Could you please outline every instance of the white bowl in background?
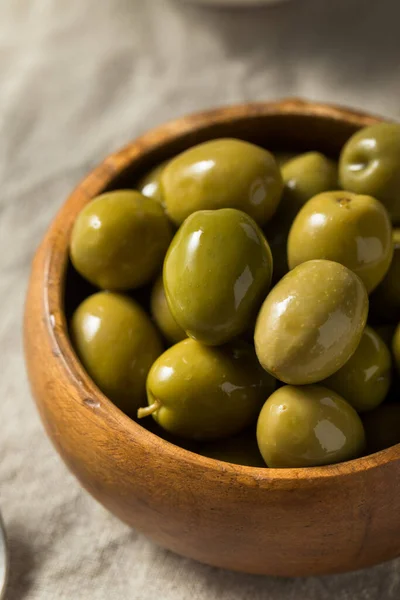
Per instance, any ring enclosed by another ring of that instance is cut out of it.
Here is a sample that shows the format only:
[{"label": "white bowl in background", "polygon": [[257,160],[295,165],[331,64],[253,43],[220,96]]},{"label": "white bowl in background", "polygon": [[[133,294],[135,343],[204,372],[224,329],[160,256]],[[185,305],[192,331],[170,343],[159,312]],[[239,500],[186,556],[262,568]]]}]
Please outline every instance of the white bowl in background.
[{"label": "white bowl in background", "polygon": [[194,4],[201,4],[211,6],[218,6],[222,7],[224,6],[229,7],[227,6],[244,7],[257,7],[276,4],[288,1],[286,0],[180,0]]}]

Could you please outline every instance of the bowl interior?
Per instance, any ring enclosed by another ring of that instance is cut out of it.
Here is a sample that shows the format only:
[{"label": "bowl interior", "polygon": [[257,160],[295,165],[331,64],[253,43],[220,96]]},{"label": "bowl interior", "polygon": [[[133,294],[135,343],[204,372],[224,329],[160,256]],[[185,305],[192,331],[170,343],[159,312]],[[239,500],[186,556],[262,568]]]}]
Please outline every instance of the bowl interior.
[{"label": "bowl interior", "polygon": [[[281,103],[254,104],[217,110],[190,116],[163,126],[147,134],[108,159],[90,175],[88,179],[98,176],[107,168],[109,172],[103,185],[97,186],[95,194],[86,194],[85,202],[89,202],[94,195],[107,191],[125,188],[134,188],[138,180],[151,168],[196,144],[212,139],[223,137],[234,137],[255,143],[273,152],[293,152],[320,151],[332,158],[337,158],[344,143],[358,128],[377,122],[378,118],[335,107],[295,101],[285,101]],[[72,313],[81,301],[96,290],[75,271],[68,258],[68,244],[64,244],[64,255],[55,261],[62,272],[57,273],[57,284],[61,292],[59,296],[62,305],[53,309],[63,312],[63,321],[68,323]],[[328,475],[331,469],[337,474],[339,469],[345,469],[347,463],[326,467],[315,467],[306,470],[310,476],[313,471],[316,477]],[[148,310],[150,286],[132,292],[133,296]],[[74,213],[63,233],[68,241],[73,221],[79,210]],[[302,479],[305,469],[280,470],[279,478],[286,471],[297,471]],[[371,457],[366,457],[348,463],[355,464]],[[276,470],[267,469],[270,477]],[[115,156],[119,160],[115,169]],[[206,462],[210,459],[198,457]],[[250,469],[247,467],[238,467],[238,469]],[[135,427],[142,426],[132,422]],[[70,346],[69,352],[74,352]],[[389,453],[385,459],[390,459]],[[85,185],[85,180],[80,187]]]},{"label": "bowl interior", "polygon": [[[146,144],[143,152],[113,175],[99,193],[120,189],[129,188],[133,189],[141,177],[152,168],[194,145],[216,138],[234,137],[256,144],[273,152],[303,152],[317,150],[332,158],[337,158],[344,143],[362,124],[363,119],[369,121],[369,117],[355,113],[336,114],[336,110],[329,107],[321,114],[316,114],[308,103],[299,103],[304,107],[304,111],[281,112],[277,109],[263,112],[262,107],[271,105],[249,105],[248,110],[243,107],[238,114],[229,115],[229,109],[222,109],[194,115],[176,122],[170,133],[162,137],[162,143]],[[81,301],[97,290],[76,273],[69,260],[66,275],[65,313],[68,319]],[[144,288],[133,292],[134,297],[148,309],[149,290]],[[179,124],[186,125],[189,121],[190,127],[180,127]]]}]

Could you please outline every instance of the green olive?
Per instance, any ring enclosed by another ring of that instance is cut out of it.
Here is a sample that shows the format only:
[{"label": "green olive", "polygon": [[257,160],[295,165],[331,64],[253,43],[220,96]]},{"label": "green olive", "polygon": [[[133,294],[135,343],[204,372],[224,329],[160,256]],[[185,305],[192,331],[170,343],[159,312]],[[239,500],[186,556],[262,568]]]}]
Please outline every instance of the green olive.
[{"label": "green olive", "polygon": [[306,202],[314,196],[323,192],[334,190],[338,189],[338,168],[336,163],[319,152],[309,152],[304,154],[297,156],[283,165],[281,170],[283,179],[285,186],[282,200],[281,201],[287,212],[291,214],[293,218]]},{"label": "green olive", "polygon": [[171,227],[161,206],[155,201],[135,191],[121,190],[100,195],[89,203],[79,214],[75,222],[72,232],[70,248],[71,259],[77,271],[90,282],[101,288],[117,291],[139,287],[149,282],[159,270],[172,237]]},{"label": "green olive", "polygon": [[179,225],[190,215],[196,211],[225,208],[236,208],[248,213],[258,224],[263,225],[272,217],[278,206],[283,187],[280,171],[272,154],[260,147],[238,139],[217,139],[192,147],[170,161],[161,176],[162,191],[168,215],[175,224]]},{"label": "green olive", "polygon": [[255,431],[251,429],[229,438],[205,443],[199,450],[199,453],[204,456],[225,462],[246,466],[259,467],[267,467],[260,453],[257,442]]},{"label": "green olive", "polygon": [[273,283],[278,282],[289,270],[287,258],[287,242],[292,223],[300,208],[313,196],[317,193],[337,187],[337,167],[335,163],[318,152],[311,152],[300,155],[293,155],[284,164],[281,169],[285,186],[280,204],[275,214],[265,227],[264,231],[272,252],[274,269],[273,270]]},{"label": "green olive", "polygon": [[365,326],[368,312],[368,297],[364,286],[359,277],[341,264],[324,260],[316,260],[303,263],[288,273],[272,290],[267,297],[260,311],[255,328],[255,345],[258,358],[263,367],[275,377],[286,383],[297,385],[313,383],[321,381],[331,375],[344,365],[357,348]]},{"label": "green olive", "polygon": [[160,275],[154,284],[151,294],[151,312],[154,320],[163,334],[167,341],[173,344],[178,342],[186,338],[186,334],[180,326],[176,322],[169,308],[165,294],[162,275]]},{"label": "green olive", "polygon": [[138,183],[137,188],[144,196],[152,198],[162,205],[163,205],[163,197],[161,188],[161,184],[160,180],[162,172],[169,161],[165,161],[160,164],[147,173]]},{"label": "green olive", "polygon": [[336,393],[322,386],[314,385],[300,386],[285,386],[278,389],[267,400],[260,413],[257,425],[257,438],[260,451],[267,465],[272,468],[299,467],[310,467],[331,464],[349,460],[361,456],[365,445],[365,436],[362,423],[354,408]]},{"label": "green olive", "polygon": [[272,270],[272,259],[270,249],[264,235],[252,218],[241,211],[233,209],[221,209],[214,211],[199,211],[190,216],[180,228],[172,241],[164,263],[164,287],[170,309],[176,321],[189,336],[205,344],[218,345],[226,342],[243,333],[251,327],[270,286]]},{"label": "green olive", "polygon": [[316,259],[325,259],[339,262],[353,271],[361,278],[370,293],[384,277],[389,268],[393,253],[392,232],[390,220],[384,206],[374,198],[367,196],[358,196],[348,192],[337,191],[319,194],[307,202],[294,220],[288,239],[288,262],[291,269],[306,261]]},{"label": "green olive", "polygon": [[161,340],[156,329],[145,312],[134,300],[123,295],[109,292],[99,292],[89,297],[81,303],[73,315],[71,323],[71,334],[74,346],[81,361],[86,370],[103,393],[122,410],[131,415],[135,414],[138,408],[146,402],[146,377],[151,366],[163,350]]},{"label": "green olive", "polygon": [[396,329],[394,335],[392,342],[392,349],[395,365],[398,373],[400,376],[400,322]]},{"label": "green olive", "polygon": [[364,412],[376,408],[387,396],[391,383],[391,372],[392,364],[390,352],[386,345],[376,332],[366,325],[357,349],[343,367],[323,382],[326,387],[332,389],[342,396],[359,412]]},{"label": "green olive", "polygon": [[394,245],[393,257],[389,269],[384,278],[371,297],[371,309],[376,317],[385,322],[398,320],[400,317],[400,229],[393,229],[393,247]]},{"label": "green olive", "polygon": [[374,410],[363,415],[363,422],[365,430],[367,443],[367,449],[369,453],[374,453],[400,443],[400,402],[390,403],[385,403]]},{"label": "green olive", "polygon": [[360,194],[367,194],[378,198],[386,207],[394,223],[400,223],[400,124],[388,123],[380,123],[362,129],[353,135],[344,146],[340,155],[339,172],[341,186],[345,189]]},{"label": "green olive", "polygon": [[180,437],[198,440],[208,440],[226,437],[233,435],[255,422],[262,404],[275,387],[275,380],[264,372],[257,360],[252,346],[244,342],[237,342],[217,348],[207,347],[191,339],[186,339],[170,348],[155,361],[148,375],[147,385],[148,407],[138,412],[139,418],[152,414],[157,423],[167,431]]}]

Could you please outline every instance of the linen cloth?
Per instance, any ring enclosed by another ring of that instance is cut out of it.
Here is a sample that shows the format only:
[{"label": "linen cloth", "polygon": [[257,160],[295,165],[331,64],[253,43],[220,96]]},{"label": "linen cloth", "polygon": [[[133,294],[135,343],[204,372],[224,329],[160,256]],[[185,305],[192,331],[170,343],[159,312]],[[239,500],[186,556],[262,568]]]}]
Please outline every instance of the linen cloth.
[{"label": "linen cloth", "polygon": [[151,127],[185,113],[227,103],[295,96],[341,103],[400,118],[400,52],[399,31],[400,3],[396,0],[296,0],[263,9],[215,10],[170,0],[0,0],[0,505],[8,530],[11,552],[11,578],[8,597],[14,600],[112,600],[116,599],[149,600],[392,600],[400,597],[400,560],[358,573],[290,580],[242,575],[201,565],[161,549],[111,516],[81,489],[46,439],[29,393],[22,356],[21,321],[26,284],[33,252],[54,214],[78,180],[103,157]]}]

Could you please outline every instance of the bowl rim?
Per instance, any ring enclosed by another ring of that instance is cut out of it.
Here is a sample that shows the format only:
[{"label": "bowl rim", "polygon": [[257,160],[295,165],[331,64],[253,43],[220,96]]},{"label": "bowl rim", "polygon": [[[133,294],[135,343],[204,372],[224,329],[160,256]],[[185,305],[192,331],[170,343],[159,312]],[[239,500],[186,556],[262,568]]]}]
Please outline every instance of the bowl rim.
[{"label": "bowl rim", "polygon": [[[239,104],[195,113],[170,121],[151,130],[110,155],[97,166],[77,185],[56,216],[49,230],[50,239],[45,257],[43,287],[43,305],[47,332],[51,340],[53,351],[59,358],[67,374],[88,398],[85,402],[97,417],[122,429],[127,436],[148,445],[170,457],[187,463],[188,467],[199,466],[217,472],[221,477],[234,474],[245,479],[250,477],[258,481],[276,482],[285,485],[288,481],[301,480],[314,481],[328,478],[348,476],[370,469],[383,466],[393,461],[400,460],[400,444],[363,457],[332,465],[296,468],[273,468],[238,465],[207,457],[175,445],[147,430],[116,407],[99,389],[86,372],[75,352],[69,336],[64,307],[64,296],[70,232],[76,216],[73,205],[80,206],[83,194],[88,201],[99,193],[136,159],[149,152],[161,148],[168,142],[206,127],[212,123],[224,123],[254,116],[291,115],[317,117],[347,122],[360,127],[386,120],[366,113],[331,104],[323,104],[292,98],[279,101]],[[70,400],[77,403],[76,397]]]}]

